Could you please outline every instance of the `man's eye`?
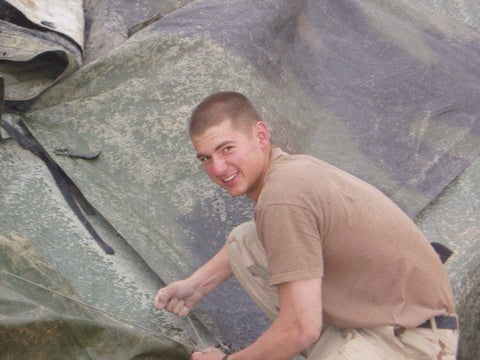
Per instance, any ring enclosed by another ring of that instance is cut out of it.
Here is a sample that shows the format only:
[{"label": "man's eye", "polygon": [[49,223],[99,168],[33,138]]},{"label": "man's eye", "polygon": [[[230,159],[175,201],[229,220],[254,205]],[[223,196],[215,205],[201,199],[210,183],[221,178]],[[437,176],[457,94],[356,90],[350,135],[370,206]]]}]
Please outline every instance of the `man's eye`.
[{"label": "man's eye", "polygon": [[227,146],[223,149],[223,153],[229,153],[232,149],[233,151],[233,146]]}]

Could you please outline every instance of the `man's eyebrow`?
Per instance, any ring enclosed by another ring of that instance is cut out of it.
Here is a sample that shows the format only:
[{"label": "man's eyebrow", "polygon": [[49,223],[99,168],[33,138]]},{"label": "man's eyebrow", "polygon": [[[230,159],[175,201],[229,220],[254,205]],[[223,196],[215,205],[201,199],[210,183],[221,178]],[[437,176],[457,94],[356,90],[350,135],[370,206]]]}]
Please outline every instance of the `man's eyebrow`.
[{"label": "man's eyebrow", "polygon": [[227,140],[225,141],[224,141],[215,147],[215,151],[218,150],[223,147],[229,143],[233,142],[231,140]]}]

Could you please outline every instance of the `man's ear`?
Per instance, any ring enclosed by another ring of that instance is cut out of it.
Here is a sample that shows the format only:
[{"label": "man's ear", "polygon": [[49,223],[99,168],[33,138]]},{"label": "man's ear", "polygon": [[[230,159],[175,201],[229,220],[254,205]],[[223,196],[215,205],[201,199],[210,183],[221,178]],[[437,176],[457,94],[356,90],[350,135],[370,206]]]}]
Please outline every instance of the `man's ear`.
[{"label": "man's ear", "polygon": [[264,148],[270,143],[270,135],[268,127],[265,122],[261,121],[260,121],[256,123],[255,131],[256,129],[256,134],[260,142],[261,147]]}]

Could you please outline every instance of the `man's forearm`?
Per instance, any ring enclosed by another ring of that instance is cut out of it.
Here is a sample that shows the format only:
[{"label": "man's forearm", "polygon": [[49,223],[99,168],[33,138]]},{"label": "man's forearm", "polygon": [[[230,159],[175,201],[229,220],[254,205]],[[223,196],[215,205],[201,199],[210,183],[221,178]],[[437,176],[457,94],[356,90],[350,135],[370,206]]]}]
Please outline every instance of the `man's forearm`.
[{"label": "man's forearm", "polygon": [[278,288],[280,307],[280,312],[278,317],[268,329],[253,344],[241,351],[230,356],[228,360],[289,360],[305,349],[310,345],[319,339],[322,327],[321,278],[313,278],[309,279],[279,284]]},{"label": "man's forearm", "polygon": [[228,252],[225,245],[217,254],[190,276],[190,280],[194,282],[197,288],[203,295],[207,294],[233,275],[233,273],[230,264]]},{"label": "man's forearm", "polygon": [[304,332],[299,328],[282,324],[277,320],[272,326],[253,343],[248,347],[237,353],[233,354],[228,357],[229,360],[290,360],[301,352],[318,339],[318,336],[313,336]]}]

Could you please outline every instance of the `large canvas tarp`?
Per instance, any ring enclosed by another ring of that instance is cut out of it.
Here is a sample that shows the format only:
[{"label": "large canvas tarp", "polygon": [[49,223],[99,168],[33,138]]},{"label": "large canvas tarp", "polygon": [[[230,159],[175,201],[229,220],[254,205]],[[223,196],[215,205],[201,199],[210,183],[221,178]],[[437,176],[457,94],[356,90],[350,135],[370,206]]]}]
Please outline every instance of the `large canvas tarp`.
[{"label": "large canvas tarp", "polygon": [[[232,1],[226,6],[218,6],[215,1],[202,1],[186,6],[165,16],[134,36],[122,46],[81,73],[83,82],[95,74],[96,83],[81,87],[74,81],[67,86],[75,91],[93,92],[99,95],[111,89],[128,92],[134,107],[146,109],[143,103],[156,99],[163,103],[160,110],[156,106],[147,114],[153,117],[162,109],[174,109],[176,119],[185,119],[194,103],[204,95],[218,89],[241,87],[236,78],[248,85],[253,79],[264,80],[268,86],[257,90],[267,92],[270,85],[278,89],[265,100],[253,90],[249,92],[258,105],[267,107],[265,116],[278,120],[283,128],[274,130],[283,132],[296,150],[320,155],[376,183],[413,217],[473,159],[479,150],[474,135],[478,130],[478,30],[419,2],[349,1],[249,3]],[[158,96],[168,84],[169,76],[178,84],[189,85],[190,89],[172,90],[170,94],[181,91],[182,101],[168,102]],[[61,86],[43,104],[81,99],[79,94],[69,99],[67,91],[58,100],[56,93],[65,92]],[[199,76],[215,79],[213,83],[195,84],[191,81]],[[280,109],[284,98],[291,98],[289,105],[291,116]],[[232,66],[218,58],[219,54],[235,58]],[[181,59],[196,59],[183,66]],[[142,88],[149,94],[141,101]],[[151,89],[160,91],[156,98]],[[189,69],[188,64],[194,64],[195,69]],[[337,138],[337,145],[330,143]],[[115,98],[117,104],[123,100]]]},{"label": "large canvas tarp", "polygon": [[[191,322],[163,313],[153,312],[152,301],[155,291],[163,283],[111,227],[98,215],[89,215],[89,220],[108,243],[115,248],[115,256],[107,256],[95,243],[63,197],[47,166],[29,151],[22,149],[12,138],[2,141],[0,156],[2,167],[0,174],[1,243],[0,284],[5,287],[0,290],[0,336],[1,340],[0,358],[24,358],[41,359],[84,358],[89,353],[99,359],[122,358],[129,359],[142,355],[154,358],[187,359],[185,351],[197,346],[196,332],[208,343],[210,337],[196,321],[198,329],[193,331]],[[66,337],[61,341],[57,339],[58,331]],[[49,334],[48,329],[53,329],[55,333]],[[125,339],[117,342],[117,336]],[[183,350],[178,348],[180,342],[183,346]]]},{"label": "large canvas tarp", "polygon": [[[271,126],[275,142],[288,151],[308,153],[331,162],[377,185],[414,218],[454,179],[476,160],[480,151],[480,57],[479,8],[477,2],[351,0],[331,1],[250,1],[140,2],[137,7],[128,1],[86,1],[85,66],[41,96],[31,108],[19,116],[54,161],[64,170],[112,232],[146,265],[143,271],[166,282],[185,277],[216,252],[232,227],[252,215],[252,205],[244,199],[232,199],[209,183],[196,160],[185,129],[190,111],[206,95],[219,90],[239,90],[249,96]],[[268,323],[238,289],[238,284],[231,281],[220,295],[202,302],[197,314],[220,340],[246,346]],[[2,196],[2,209],[15,209],[4,214],[0,235],[21,229],[36,246],[45,240],[45,224],[39,228],[39,219],[24,201],[22,197]],[[42,211],[42,224],[57,220],[46,236],[61,249],[55,229],[62,227],[64,209]],[[57,155],[54,149],[67,149],[73,153],[102,154],[94,161]],[[14,161],[11,150],[3,154],[20,173],[25,170],[21,157]],[[17,194],[19,185],[11,181],[0,185],[5,194]],[[80,237],[98,249],[88,233],[69,237],[74,245]],[[94,280],[91,269],[77,267],[70,276],[77,272]],[[69,260],[52,252],[50,260],[64,265]],[[110,258],[98,250],[98,265]],[[153,295],[155,285],[151,282],[142,289]],[[101,294],[87,290],[92,302]],[[15,99],[8,104],[14,111],[18,105]],[[81,259],[92,261],[88,251]],[[4,182],[13,177],[7,170]],[[49,199],[48,191],[38,201]],[[469,224],[452,231],[457,234]],[[468,263],[477,261],[473,254]],[[126,290],[121,286],[111,292]]]}]

